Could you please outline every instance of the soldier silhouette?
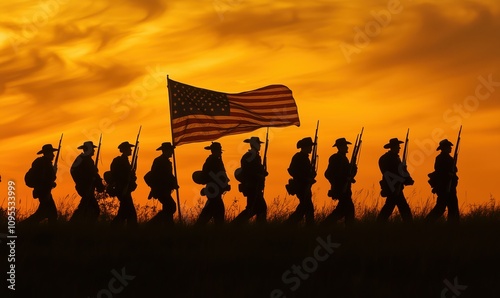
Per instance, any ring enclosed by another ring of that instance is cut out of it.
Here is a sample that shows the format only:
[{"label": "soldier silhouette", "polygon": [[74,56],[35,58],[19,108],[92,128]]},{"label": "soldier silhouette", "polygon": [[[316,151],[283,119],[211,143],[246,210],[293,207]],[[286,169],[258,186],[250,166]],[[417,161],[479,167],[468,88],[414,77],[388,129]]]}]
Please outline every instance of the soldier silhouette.
[{"label": "soldier silhouette", "polygon": [[99,206],[95,196],[95,190],[102,193],[104,190],[104,185],[92,158],[94,155],[96,146],[94,145],[92,141],[87,141],[76,149],[81,149],[84,151],[75,160],[72,165],[70,171],[72,177],[76,185],[75,186],[77,192],[81,197],[80,203],[70,219],[71,222],[96,222],[100,212]]},{"label": "soldier silhouette", "polygon": [[123,223],[126,221],[128,225],[137,226],[137,216],[131,193],[137,187],[135,174],[132,170],[132,168],[128,158],[132,153],[131,147],[136,147],[128,142],[123,142],[118,147],[118,148],[122,154],[119,156],[114,158],[110,166],[110,171],[112,179],[112,187],[113,191],[112,195],[117,197],[120,203],[119,209],[117,214],[113,221],[115,223]]},{"label": "soldier silhouette", "polygon": [[267,214],[267,206],[264,195],[265,178],[268,174],[264,168],[259,152],[263,143],[258,137],[252,137],[249,139],[245,139],[244,142],[250,144],[250,150],[243,155],[240,162],[241,166],[235,174],[240,182],[239,189],[247,199],[247,203],[246,207],[233,221],[233,223],[238,224],[246,222],[255,215],[256,217],[256,222],[265,223]]},{"label": "soldier silhouette", "polygon": [[288,189],[292,191],[291,194],[295,193],[299,201],[299,203],[296,209],[285,222],[288,224],[298,224],[305,216],[306,224],[309,225],[314,224],[314,207],[312,201],[312,195],[311,188],[315,181],[316,173],[313,168],[309,159],[309,155],[312,151],[312,146],[316,145],[309,136],[298,141],[296,147],[301,150],[295,154],[292,159],[287,172],[294,178],[289,181]]},{"label": "soldier silhouette", "polygon": [[154,159],[151,169],[144,177],[146,182],[151,189],[148,199],[155,198],[162,204],[162,210],[157,213],[150,221],[150,223],[166,224],[170,225],[174,225],[173,216],[176,210],[176,204],[171,194],[173,190],[179,188],[176,177],[172,174],[173,168],[170,159],[173,153],[175,147],[169,142],[164,142],[155,150],[159,151],[161,150],[162,154]]},{"label": "soldier silhouette", "polygon": [[206,186],[201,190],[201,194],[207,197],[207,201],[198,218],[196,225],[203,225],[208,223],[213,217],[215,225],[224,224],[225,214],[224,204],[222,200],[222,194],[226,191],[230,190],[229,180],[222,159],[222,147],[220,143],[216,142],[212,142],[210,146],[205,147],[206,151],[210,149],[211,153],[206,160],[200,173],[201,179]]},{"label": "soldier silhouette", "polygon": [[459,211],[457,194],[456,189],[458,182],[458,178],[457,174],[458,170],[455,165],[454,158],[450,155],[453,144],[449,140],[445,139],[439,143],[439,145],[436,150],[440,150],[442,152],[436,156],[434,167],[434,172],[429,175],[432,192],[437,195],[437,201],[435,206],[426,217],[426,220],[431,221],[435,221],[443,215],[446,208],[448,208],[448,221],[453,222],[459,222]]},{"label": "soldier silhouette", "polygon": [[346,155],[348,152],[348,145],[353,144],[344,138],[338,138],[333,146],[333,147],[337,147],[338,152],[332,155],[329,159],[329,163],[324,175],[330,183],[331,188],[328,194],[333,200],[339,200],[338,204],[331,214],[326,217],[324,223],[333,223],[343,218],[345,218],[346,225],[353,224],[355,217],[355,210],[352,198],[351,184],[356,181],[353,179],[357,172],[357,167],[354,165],[353,173],[351,173],[351,166]]},{"label": "soldier silhouette", "polygon": [[379,167],[383,176],[380,182],[382,190],[381,191],[381,195],[386,198],[385,203],[380,212],[377,218],[377,222],[387,222],[396,205],[404,222],[412,222],[413,218],[410,208],[404,196],[403,189],[405,185],[413,185],[414,182],[401,160],[399,156],[400,144],[405,143],[393,137],[388,143],[383,147],[390,150],[380,157],[379,162]]},{"label": "soldier silhouette", "polygon": [[36,200],[38,198],[40,203],[37,210],[23,222],[28,224],[37,223],[47,218],[50,225],[56,223],[57,217],[57,210],[51,192],[52,188],[56,187],[56,173],[52,163],[54,157],[54,152],[59,151],[50,144],[42,145],[42,149],[36,154],[43,154],[42,156],[35,159],[32,164],[30,171],[32,171],[31,175],[33,178],[33,196]]}]

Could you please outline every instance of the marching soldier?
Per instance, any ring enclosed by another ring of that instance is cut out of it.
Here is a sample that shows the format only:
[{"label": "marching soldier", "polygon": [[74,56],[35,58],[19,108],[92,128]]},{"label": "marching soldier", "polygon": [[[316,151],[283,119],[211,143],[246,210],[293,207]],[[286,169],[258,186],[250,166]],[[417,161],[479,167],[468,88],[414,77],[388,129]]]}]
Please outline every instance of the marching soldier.
[{"label": "marching soldier", "polygon": [[137,186],[136,181],[136,177],[128,158],[132,153],[131,147],[136,147],[128,142],[123,142],[118,147],[118,148],[122,154],[119,156],[114,158],[110,166],[110,173],[112,182],[110,186],[113,191],[110,195],[117,196],[120,203],[119,209],[117,214],[113,221],[115,223],[122,223],[126,221],[128,225],[137,225],[137,216],[134,204],[132,199],[131,192],[135,190]]},{"label": "marching soldier", "polygon": [[410,222],[413,220],[411,211],[403,192],[404,185],[413,185],[414,182],[400,158],[399,154],[401,147],[399,145],[405,143],[394,137],[383,147],[390,150],[380,157],[379,162],[379,167],[383,176],[380,182],[382,190],[381,195],[387,199],[377,218],[377,221],[382,222],[386,222],[392,213],[395,207],[397,206],[402,218],[406,222]]},{"label": "marching soldier", "polygon": [[459,222],[459,211],[457,194],[456,189],[458,183],[457,168],[454,159],[450,154],[452,149],[453,144],[448,140],[444,138],[439,144],[436,150],[440,150],[441,152],[435,159],[434,169],[435,171],[429,175],[430,180],[429,181],[432,187],[432,192],[437,194],[437,201],[435,206],[425,218],[429,221],[435,221],[443,215],[447,206],[448,209],[448,221]]},{"label": "marching soldier", "polygon": [[36,200],[38,198],[40,203],[38,209],[23,222],[26,223],[38,223],[44,219],[48,219],[49,224],[54,224],[57,219],[57,210],[51,192],[52,188],[56,187],[56,172],[52,162],[55,156],[54,152],[59,151],[50,144],[45,144],[37,154],[42,154],[44,155],[35,159],[29,172],[31,177],[28,186],[33,185],[33,196]]},{"label": "marching soldier", "polygon": [[162,204],[162,210],[157,213],[150,221],[152,223],[158,223],[172,225],[174,224],[173,217],[176,210],[176,204],[171,194],[173,190],[179,188],[176,177],[172,174],[173,168],[170,159],[173,154],[174,146],[169,142],[163,142],[160,147],[155,150],[162,151],[161,155],[155,158],[150,171],[145,176],[146,183],[151,187],[151,190],[148,199],[155,198]]},{"label": "marching soldier", "polygon": [[333,223],[340,219],[345,218],[346,225],[354,223],[355,213],[354,205],[352,201],[352,197],[351,184],[356,181],[353,179],[357,172],[357,168],[355,164],[351,174],[351,165],[346,155],[348,152],[348,145],[353,144],[344,138],[338,138],[333,146],[333,147],[337,147],[338,152],[334,154],[329,158],[329,162],[327,170],[325,172],[325,177],[331,183],[331,188],[328,194],[333,200],[337,200],[339,201],[337,206],[325,220],[325,223]]},{"label": "marching soldier", "polygon": [[[225,213],[224,204],[222,200],[222,194],[226,191],[230,190],[229,180],[222,159],[222,148],[220,143],[216,142],[212,142],[212,144],[204,148],[206,150],[211,150],[211,155],[206,160],[200,173],[202,184],[206,185],[201,192],[202,195],[207,196],[207,202],[202,210],[196,223],[198,225],[203,225],[209,222],[213,218],[215,224],[224,224]],[[198,183],[201,181],[194,181]]]},{"label": "marching soldier", "polygon": [[77,193],[81,196],[81,200],[70,221],[75,222],[89,221],[90,222],[96,222],[100,212],[99,206],[95,196],[95,190],[102,193],[104,190],[104,185],[92,158],[94,155],[96,146],[94,145],[92,141],[87,141],[82,145],[77,148],[84,150],[74,161],[70,170],[71,175],[76,185],[75,186]]},{"label": "marching soldier", "polygon": [[265,177],[268,175],[261,160],[260,152],[261,146],[264,142],[260,141],[259,137],[252,137],[249,139],[245,139],[244,142],[250,144],[250,150],[244,154],[241,160],[241,167],[238,172],[238,180],[241,181],[240,190],[247,199],[247,206],[233,221],[233,223],[241,223],[246,222],[256,214],[256,222],[266,222],[267,206],[264,196]]},{"label": "marching soldier", "polygon": [[315,181],[316,174],[309,158],[309,154],[311,154],[314,143],[311,137],[307,137],[298,141],[296,147],[301,150],[295,154],[288,169],[288,173],[291,175],[293,179],[289,180],[288,188],[290,194],[295,194],[299,200],[299,204],[294,212],[289,217],[286,221],[286,223],[293,224],[298,224],[305,216],[306,224],[310,225],[314,224],[314,207],[312,201],[312,195],[311,188]]}]

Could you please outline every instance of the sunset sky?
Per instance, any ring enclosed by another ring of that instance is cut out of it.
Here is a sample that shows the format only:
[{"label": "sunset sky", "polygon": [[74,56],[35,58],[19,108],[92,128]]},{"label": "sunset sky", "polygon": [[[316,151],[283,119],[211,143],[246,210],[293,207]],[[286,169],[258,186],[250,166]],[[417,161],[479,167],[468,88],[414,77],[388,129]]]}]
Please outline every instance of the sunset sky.
[{"label": "sunset sky", "polygon": [[[413,207],[432,196],[426,175],[432,171],[438,142],[446,136],[455,144],[459,127],[463,125],[459,162],[459,203],[464,209],[473,204],[483,204],[500,197],[499,168],[500,160],[500,2],[491,0],[459,1],[360,1],[283,1],[237,0],[173,1],[155,0],[97,1],[44,0],[5,2],[0,3],[0,118],[2,137],[0,172],[4,193],[0,200],[6,207],[7,180],[16,180],[20,211],[37,206],[22,178],[44,143],[56,145],[62,132],[64,137],[56,188],[52,192],[57,204],[76,191],[68,169],[79,152],[77,147],[87,140],[97,142],[101,131],[103,135],[100,172],[107,171],[113,158],[119,154],[117,147],[123,141],[134,142],[140,124],[142,128],[138,171],[139,185],[133,196],[136,204],[153,204],[146,199],[149,190],[142,178],[159,152],[154,150],[163,142],[171,140],[168,95],[166,77],[198,87],[230,93],[242,92],[273,84],[284,84],[292,90],[298,107],[301,127],[271,128],[265,196],[270,206],[273,199],[297,201],[295,197],[286,196],[284,187],[289,177],[286,170],[294,153],[297,140],[314,134],[316,121],[320,119],[318,183],[312,186],[317,207],[333,205],[326,195],[329,185],[323,175],[330,155],[337,151],[332,146],[336,138],[345,137],[353,143],[361,127],[365,128],[358,175],[353,190],[362,193],[356,199],[371,205],[377,198],[381,176],[377,162],[390,138],[404,139],[406,131],[410,127],[409,168],[416,185],[404,189]],[[181,200],[187,207],[196,204],[201,186],[193,183],[190,174],[199,169],[210,152],[203,149],[208,143],[180,145],[176,151]],[[263,128],[252,133],[221,138],[223,159],[234,188],[223,197],[227,207],[234,199],[243,200],[233,174],[248,146],[243,140],[253,135],[265,137]],[[365,198],[369,191],[377,194]]]}]

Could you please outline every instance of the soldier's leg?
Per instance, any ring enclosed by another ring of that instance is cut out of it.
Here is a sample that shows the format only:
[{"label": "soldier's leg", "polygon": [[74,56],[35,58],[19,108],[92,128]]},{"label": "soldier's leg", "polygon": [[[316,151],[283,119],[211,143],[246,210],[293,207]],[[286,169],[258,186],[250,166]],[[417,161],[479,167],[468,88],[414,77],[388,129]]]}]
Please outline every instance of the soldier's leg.
[{"label": "soldier's leg", "polygon": [[97,200],[93,194],[90,198],[89,207],[90,212],[89,216],[89,220],[93,222],[95,222],[98,220],[100,212],[100,208],[98,203]]},{"label": "soldier's leg", "polygon": [[307,188],[304,194],[305,208],[305,217],[306,223],[307,225],[311,225],[314,224],[314,207],[312,201],[312,192],[310,188]]},{"label": "soldier's leg", "polygon": [[352,199],[349,197],[345,199],[344,216],[346,225],[352,224],[355,220],[355,208]]},{"label": "soldier's leg", "polygon": [[233,220],[231,223],[238,224],[240,224],[247,223],[252,216],[253,216],[252,211],[254,204],[255,200],[253,192],[248,192],[247,195],[246,200],[247,198],[247,203],[245,209],[240,212]]},{"label": "soldier's leg", "polygon": [[22,222],[25,223],[30,224],[34,223],[37,223],[44,219],[43,210],[41,207],[42,207],[42,203],[40,202],[39,201],[39,205],[36,211]]},{"label": "soldier's leg", "polygon": [[383,222],[381,223],[387,222],[393,211],[396,205],[394,196],[393,195],[389,195],[386,199],[384,206],[382,207],[378,216],[377,217],[377,222]]},{"label": "soldier's leg", "polygon": [[435,207],[432,209],[426,217],[426,221],[433,222],[440,218],[444,213],[447,205],[446,193],[438,193],[438,194]]},{"label": "soldier's leg", "polygon": [[170,193],[169,192],[165,198],[164,197],[163,204],[163,210],[161,210],[165,212],[165,219],[167,224],[171,225],[175,224],[173,218],[177,208],[175,202]]},{"label": "soldier's leg", "polygon": [[213,215],[213,210],[212,212],[213,206],[212,208],[213,202],[212,204],[212,199],[207,199],[207,201],[205,205],[200,213],[198,218],[195,224],[198,225],[204,225],[208,223],[212,217]]},{"label": "soldier's leg", "polygon": [[55,203],[50,192],[50,191],[41,196],[40,197],[40,204],[39,209],[41,214],[39,215],[43,218],[41,219],[47,218],[49,223],[49,224],[53,224],[56,222],[57,218],[57,210],[55,204]]},{"label": "soldier's leg", "polygon": [[219,196],[215,198],[215,201],[213,213],[214,223],[218,225],[224,224],[225,218],[225,209],[222,198],[223,197]]},{"label": "soldier's leg", "polygon": [[133,203],[133,200],[130,193],[128,195],[127,193],[126,206],[126,213],[127,225],[137,225],[137,215],[135,207]]},{"label": "soldier's leg", "polygon": [[459,220],[459,211],[458,200],[457,196],[456,191],[453,191],[449,194],[447,202],[448,210],[448,221],[451,222],[458,222]]},{"label": "soldier's leg", "polygon": [[264,223],[267,222],[267,205],[264,197],[262,192],[261,192],[257,195],[256,200],[255,207],[256,221],[256,222],[260,223]]},{"label": "soldier's leg", "polygon": [[344,206],[343,200],[338,200],[338,204],[337,205],[331,213],[327,216],[323,222],[323,223],[328,224],[332,224],[336,222],[342,218],[343,217],[344,217],[344,210],[343,204]]},{"label": "soldier's leg", "polygon": [[288,218],[285,222],[286,224],[290,224],[294,225],[299,223],[303,218],[307,210],[306,204],[304,199],[305,195],[305,191],[303,190],[298,190],[296,195],[299,200],[299,203],[295,210]]},{"label": "soldier's leg", "polygon": [[401,195],[397,197],[397,200],[396,204],[398,208],[400,214],[404,222],[411,222],[413,221],[413,217],[411,211],[411,210],[403,194],[401,194]]},{"label": "soldier's leg", "polygon": [[117,214],[113,220],[111,221],[114,223],[122,223],[125,221],[126,217],[126,204],[124,201],[125,199],[120,195],[119,197],[118,195],[119,205],[119,206]]}]

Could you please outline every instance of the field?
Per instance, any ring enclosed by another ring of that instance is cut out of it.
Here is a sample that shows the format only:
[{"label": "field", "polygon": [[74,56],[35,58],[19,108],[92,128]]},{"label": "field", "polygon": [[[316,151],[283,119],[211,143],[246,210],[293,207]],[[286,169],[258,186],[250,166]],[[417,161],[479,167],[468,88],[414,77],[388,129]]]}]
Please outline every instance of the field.
[{"label": "field", "polygon": [[[500,210],[492,200],[491,204],[471,208],[458,225],[450,225],[443,221],[435,224],[426,224],[422,219],[425,208],[415,215],[415,222],[411,225],[402,223],[396,214],[388,225],[377,225],[374,219],[377,210],[366,208],[361,210],[356,225],[347,228],[341,223],[334,226],[294,227],[285,226],[281,222],[286,212],[273,211],[270,223],[266,225],[195,227],[188,223],[169,228],[142,224],[133,229],[110,226],[109,219],[113,214],[105,213],[98,224],[90,227],[74,226],[66,221],[68,214],[61,214],[59,223],[54,228],[43,223],[37,226],[16,226],[15,275],[15,292],[2,287],[2,291],[13,297],[454,297],[500,297],[500,240],[497,235],[500,222]],[[7,219],[2,209],[1,226],[7,227]],[[9,255],[8,248],[2,244],[3,256]],[[3,268],[8,268],[7,257],[2,257]],[[328,210],[318,210],[318,218],[324,216]],[[144,221],[149,215],[150,210],[142,212]],[[113,209],[108,200],[107,212]]]}]

